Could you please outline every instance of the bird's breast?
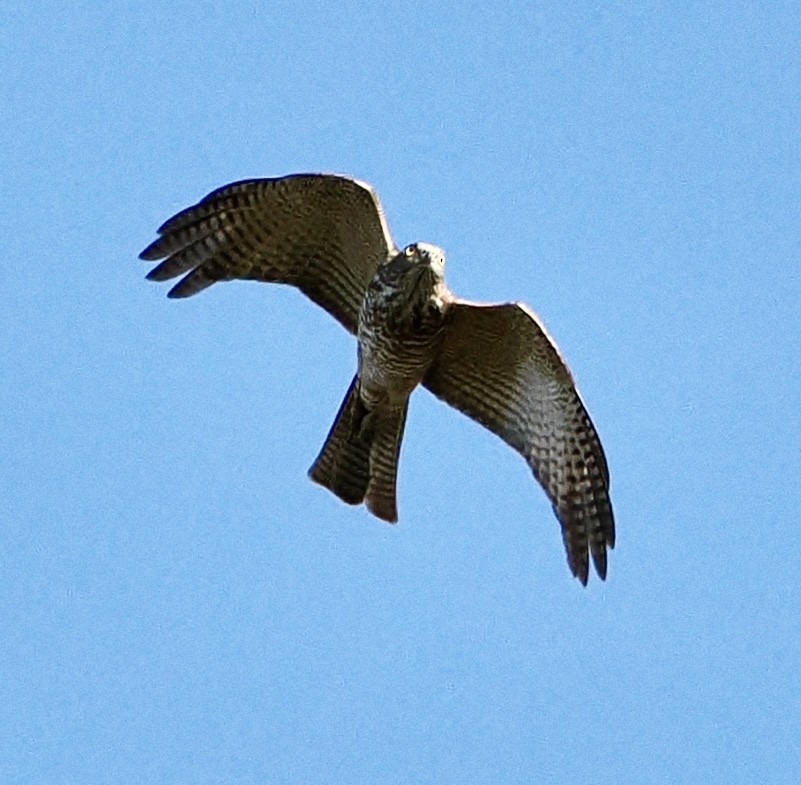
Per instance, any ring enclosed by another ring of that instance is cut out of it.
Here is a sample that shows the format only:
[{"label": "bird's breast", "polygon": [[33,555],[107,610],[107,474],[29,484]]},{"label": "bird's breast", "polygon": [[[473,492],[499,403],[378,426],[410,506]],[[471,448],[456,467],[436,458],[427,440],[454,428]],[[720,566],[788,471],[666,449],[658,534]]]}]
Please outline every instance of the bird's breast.
[{"label": "bird's breast", "polygon": [[393,296],[368,290],[359,315],[358,342],[359,373],[363,395],[379,399],[404,400],[421,380],[436,356],[444,324],[444,302],[435,292],[415,302],[403,301],[398,294]]}]

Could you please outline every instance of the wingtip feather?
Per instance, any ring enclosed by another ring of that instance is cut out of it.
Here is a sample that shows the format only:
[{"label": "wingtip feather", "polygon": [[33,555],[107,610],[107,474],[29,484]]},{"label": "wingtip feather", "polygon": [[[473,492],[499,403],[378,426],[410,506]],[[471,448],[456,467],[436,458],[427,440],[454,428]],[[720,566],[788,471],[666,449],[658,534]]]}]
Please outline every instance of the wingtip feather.
[{"label": "wingtip feather", "polygon": [[164,257],[164,253],[160,251],[159,247],[162,238],[158,238],[147,246],[146,248],[139,253],[138,258],[143,261],[156,261]]},{"label": "wingtip feather", "polygon": [[163,264],[150,270],[145,276],[146,280],[157,282],[162,282],[175,277],[174,273],[170,274]]},{"label": "wingtip feather", "polygon": [[570,565],[573,574],[579,581],[583,587],[586,587],[588,583],[589,571],[585,569],[586,570],[577,569],[574,565]]},{"label": "wingtip feather", "polygon": [[167,296],[170,299],[184,299],[194,294],[194,291],[188,291],[187,287],[183,286],[184,282],[183,280],[177,284],[168,291]]}]

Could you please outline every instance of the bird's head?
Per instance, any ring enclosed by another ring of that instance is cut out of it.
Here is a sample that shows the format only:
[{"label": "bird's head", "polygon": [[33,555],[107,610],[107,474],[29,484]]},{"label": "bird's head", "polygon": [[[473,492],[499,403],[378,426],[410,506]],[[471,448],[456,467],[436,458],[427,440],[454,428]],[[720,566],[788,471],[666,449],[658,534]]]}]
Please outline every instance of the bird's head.
[{"label": "bird's head", "polygon": [[413,308],[421,307],[432,297],[445,288],[444,277],[444,252],[436,246],[425,243],[417,243],[406,246],[404,250],[400,251],[378,270],[371,287],[393,298],[401,294],[397,302],[402,303],[404,308]]},{"label": "bird's head", "polygon": [[402,254],[411,267],[419,268],[429,268],[436,279],[440,279],[444,278],[445,255],[443,250],[437,246],[427,243],[416,243],[408,245],[403,251]]},{"label": "bird's head", "polygon": [[444,269],[445,259],[444,252],[439,247],[425,243],[415,243],[407,246],[401,251],[397,253],[383,269],[382,278],[392,286],[403,289],[407,292],[432,290],[444,281]]}]

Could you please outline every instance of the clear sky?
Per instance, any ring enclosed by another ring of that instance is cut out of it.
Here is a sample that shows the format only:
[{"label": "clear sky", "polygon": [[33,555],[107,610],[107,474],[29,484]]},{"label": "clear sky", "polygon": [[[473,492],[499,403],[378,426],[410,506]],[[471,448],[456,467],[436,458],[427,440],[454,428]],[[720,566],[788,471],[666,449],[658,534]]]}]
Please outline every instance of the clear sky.
[{"label": "clear sky", "polygon": [[[801,6],[796,2],[574,3],[48,2],[7,0],[0,10],[0,314],[0,783],[260,783],[789,783],[801,769],[801,580],[798,566],[801,478],[801,230]],[[524,462],[499,440],[422,390],[413,396],[399,469],[400,523],[393,528],[343,504],[306,478],[355,368],[355,343],[332,318],[290,288],[252,283],[220,284],[187,301],[169,301],[137,256],[163,220],[229,180],[299,171],[344,171],[376,185],[397,243],[429,240],[447,249],[449,285],[460,295],[479,300],[525,300],[540,314],[569,362],[607,450],[618,533],[607,580],[582,588],[567,569],[557,522]]]}]

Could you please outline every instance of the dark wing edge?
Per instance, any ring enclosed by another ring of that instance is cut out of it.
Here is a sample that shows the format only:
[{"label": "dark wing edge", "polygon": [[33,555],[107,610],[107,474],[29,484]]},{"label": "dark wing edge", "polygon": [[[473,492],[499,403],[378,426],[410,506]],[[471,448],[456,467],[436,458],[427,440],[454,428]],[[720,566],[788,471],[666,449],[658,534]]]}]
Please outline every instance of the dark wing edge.
[{"label": "dark wing edge", "polygon": [[457,299],[451,307],[440,353],[422,382],[432,393],[499,436],[523,456],[549,498],[560,523],[570,571],[586,586],[591,553],[597,574],[605,580],[607,569],[607,549],[615,546],[615,526],[609,492],[609,472],[600,440],[564,360],[536,314],[523,303],[480,304]]},{"label": "dark wing edge", "polygon": [[139,254],[145,261],[162,261],[146,275],[149,280],[162,281],[183,276],[167,295],[172,298],[188,297],[221,280],[246,279],[295,285],[355,334],[359,309],[366,287],[378,267],[396,250],[379,198],[371,185],[343,175],[295,174],[282,177],[241,180],[218,188],[163,223],[158,232],[160,236]]}]

